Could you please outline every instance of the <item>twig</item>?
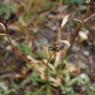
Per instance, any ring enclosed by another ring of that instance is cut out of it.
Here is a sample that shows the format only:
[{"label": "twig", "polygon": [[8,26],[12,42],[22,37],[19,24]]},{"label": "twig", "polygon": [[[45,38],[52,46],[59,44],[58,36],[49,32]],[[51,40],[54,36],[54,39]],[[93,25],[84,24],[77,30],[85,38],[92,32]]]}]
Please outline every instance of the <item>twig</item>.
[{"label": "twig", "polygon": [[78,34],[81,29],[82,24],[80,23],[79,27],[77,28],[76,32],[73,37],[71,41],[71,45],[70,46],[66,52],[64,58],[65,59],[69,53],[73,45]]},{"label": "twig", "polygon": [[82,21],[85,22],[86,22],[94,16],[95,16],[95,13],[91,15],[87,18]]},{"label": "twig", "polygon": [[64,59],[66,58],[70,51],[73,45],[78,34],[81,29],[82,25],[94,16],[95,16],[95,13],[91,15],[82,21],[77,19],[74,19],[80,23],[76,31],[74,36],[73,37],[71,41],[71,46],[70,46],[65,54]]},{"label": "twig", "polygon": [[8,32],[7,25],[4,23],[2,18],[0,16],[0,24],[1,26],[4,30],[4,34],[1,36],[5,35],[3,36],[6,36],[14,51],[16,55],[17,55],[22,58],[25,62],[30,63],[32,62],[28,59],[27,58],[24,53],[23,53],[15,46],[13,44],[10,39]]},{"label": "twig", "polygon": [[[62,0],[60,0],[60,15],[59,13],[60,17],[60,25],[57,36],[56,42],[60,42],[58,41],[62,39],[62,28],[63,28],[61,24],[62,24],[62,16],[63,18],[61,7],[62,9]],[[55,56],[56,54],[55,59],[54,66],[57,67],[59,63],[61,55],[61,53],[59,52],[55,52]]]}]

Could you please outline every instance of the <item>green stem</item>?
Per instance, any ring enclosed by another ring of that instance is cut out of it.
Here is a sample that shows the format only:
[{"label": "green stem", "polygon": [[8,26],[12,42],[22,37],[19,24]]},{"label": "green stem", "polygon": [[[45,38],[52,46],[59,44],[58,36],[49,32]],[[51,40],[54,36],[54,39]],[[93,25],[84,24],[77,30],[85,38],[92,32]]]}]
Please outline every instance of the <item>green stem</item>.
[{"label": "green stem", "polygon": [[51,59],[51,57],[49,57],[47,63],[46,73],[47,81],[46,92],[47,90],[47,95],[51,95],[49,94],[50,90],[49,91],[50,87],[49,76],[49,63]]}]

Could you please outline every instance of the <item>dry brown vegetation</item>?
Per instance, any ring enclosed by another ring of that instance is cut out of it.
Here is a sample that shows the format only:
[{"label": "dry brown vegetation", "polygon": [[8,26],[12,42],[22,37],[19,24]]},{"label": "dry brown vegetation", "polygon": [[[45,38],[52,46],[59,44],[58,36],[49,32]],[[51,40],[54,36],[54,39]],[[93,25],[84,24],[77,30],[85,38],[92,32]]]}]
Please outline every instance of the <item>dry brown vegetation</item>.
[{"label": "dry brown vegetation", "polygon": [[86,3],[80,2],[76,0],[72,0],[73,3],[63,3],[69,1],[64,1],[60,0],[60,2],[57,0],[56,1],[50,0],[5,0],[0,2],[0,57],[0,95],[94,95],[95,93],[95,73],[94,75],[95,69],[95,32],[94,34],[95,28],[95,5],[93,1]]}]

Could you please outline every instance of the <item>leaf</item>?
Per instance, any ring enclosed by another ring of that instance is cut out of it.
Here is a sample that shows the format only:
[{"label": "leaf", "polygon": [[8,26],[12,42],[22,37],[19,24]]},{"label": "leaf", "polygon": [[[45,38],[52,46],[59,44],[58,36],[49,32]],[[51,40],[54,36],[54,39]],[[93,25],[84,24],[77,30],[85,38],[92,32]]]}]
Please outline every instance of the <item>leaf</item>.
[{"label": "leaf", "polygon": [[39,59],[48,59],[48,56],[45,52],[41,51],[37,51],[36,53],[36,57]]},{"label": "leaf", "polygon": [[28,55],[34,56],[32,52],[32,49],[29,47],[28,46],[26,43],[22,43],[17,46],[20,48],[22,52]]},{"label": "leaf", "polygon": [[86,3],[88,1],[86,0],[63,0],[64,3],[67,4],[73,3],[74,5],[74,3],[81,4]]},{"label": "leaf", "polygon": [[10,16],[13,11],[14,8],[9,4],[2,4],[1,2],[0,7],[0,15],[4,17],[5,20],[8,20]]}]

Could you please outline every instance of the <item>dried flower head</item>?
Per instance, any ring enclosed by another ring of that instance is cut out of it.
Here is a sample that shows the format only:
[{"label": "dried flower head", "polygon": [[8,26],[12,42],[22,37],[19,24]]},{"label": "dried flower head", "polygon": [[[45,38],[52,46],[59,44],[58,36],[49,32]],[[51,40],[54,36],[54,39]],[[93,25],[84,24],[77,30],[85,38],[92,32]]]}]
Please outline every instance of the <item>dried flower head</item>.
[{"label": "dried flower head", "polygon": [[49,48],[50,50],[58,52],[59,51],[63,49],[65,49],[69,47],[70,45],[70,43],[68,41],[64,40],[59,40],[58,42],[52,41],[54,42],[50,43]]},{"label": "dried flower head", "polygon": [[[4,22],[3,18],[0,16],[0,33],[1,36],[5,36],[6,35],[5,31],[6,33],[7,28],[5,23]],[[4,33],[1,32],[3,30]]]},{"label": "dried flower head", "polygon": [[61,27],[62,29],[66,23],[67,23],[69,19],[69,15],[67,15],[63,18],[62,22]]}]

